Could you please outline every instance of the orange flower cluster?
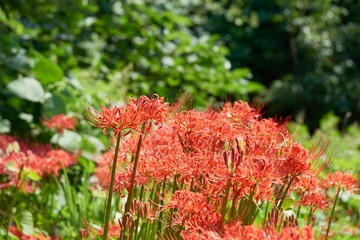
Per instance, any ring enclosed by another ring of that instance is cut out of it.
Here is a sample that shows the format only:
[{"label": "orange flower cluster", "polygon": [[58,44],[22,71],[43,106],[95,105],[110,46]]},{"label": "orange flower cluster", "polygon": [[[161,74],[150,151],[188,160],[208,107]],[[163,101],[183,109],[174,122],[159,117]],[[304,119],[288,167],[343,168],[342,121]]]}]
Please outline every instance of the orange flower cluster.
[{"label": "orange flower cluster", "polygon": [[50,128],[54,129],[62,134],[63,134],[64,130],[65,129],[74,130],[75,128],[76,122],[74,118],[73,117],[69,117],[62,113],[52,117],[51,119],[45,120],[41,119],[42,124],[47,127]]},{"label": "orange flower cluster", "polygon": [[129,100],[125,99],[125,106],[113,106],[109,102],[109,108],[100,104],[100,113],[91,107],[87,107],[88,118],[85,118],[90,124],[96,127],[104,128],[104,133],[106,136],[106,129],[114,129],[114,136],[126,129],[137,131],[139,131],[143,123],[149,123],[146,130],[150,130],[153,124],[157,126],[161,127],[163,123],[170,115],[170,113],[178,108],[179,104],[171,106],[169,102],[164,102],[164,98],[155,94],[150,98],[142,96],[137,99],[131,97]]},{"label": "orange flower cluster", "polygon": [[[0,189],[15,186],[18,179],[18,172],[10,170],[9,165],[19,170],[23,164],[24,171],[34,171],[41,177],[53,175],[58,177],[58,172],[63,168],[61,162],[66,167],[76,163],[74,155],[62,150],[53,150],[50,144],[38,144],[34,145],[22,140],[6,135],[0,135],[0,175],[7,177],[6,181],[0,183]],[[26,181],[25,190],[31,192],[32,190],[31,186]]]},{"label": "orange flower cluster", "polygon": [[328,190],[332,187],[343,188],[354,193],[359,189],[359,182],[353,175],[349,173],[345,173],[338,171],[334,173],[328,173],[328,176],[324,179],[319,178],[315,177],[306,176],[302,176],[299,180],[294,186],[293,190],[296,190],[300,197],[300,199],[297,203],[297,205],[310,207],[314,211],[317,209],[321,209],[325,211],[330,204],[330,197],[328,197]]},{"label": "orange flower cluster", "polygon": [[[233,104],[227,102],[222,109],[210,109],[204,113],[194,110],[180,112],[168,118],[167,124],[148,132],[142,143],[140,156],[135,177],[135,187],[149,186],[150,192],[158,185],[171,183],[181,189],[177,190],[173,187],[173,194],[167,191],[155,194],[164,202],[156,215],[159,218],[159,213],[173,209],[171,219],[160,219],[176,229],[182,226],[181,236],[185,239],[314,239],[314,233],[311,227],[299,228],[293,225],[286,225],[280,231],[271,227],[258,228],[248,219],[246,225],[242,220],[247,213],[241,206],[245,202],[259,206],[264,200],[276,205],[292,191],[297,190],[301,196],[300,205],[310,206],[313,210],[324,209],[328,206],[328,198],[316,189],[325,185],[317,183],[310,189],[316,176],[326,168],[330,161],[318,158],[327,150],[327,144],[318,143],[310,149],[304,148],[301,144],[294,142],[286,127],[286,122],[262,118],[259,109],[255,109],[245,102],[238,101]],[[150,107],[145,107],[140,112],[150,111],[148,115],[145,114],[132,124],[131,119],[137,119],[133,114],[136,109],[115,107],[102,109],[102,114],[96,114],[93,119],[96,127],[111,128],[117,132],[132,125],[137,125],[145,119],[152,121],[161,126],[163,113],[154,118]],[[124,140],[119,151],[117,172],[115,176],[114,191],[123,194],[125,189],[129,191],[136,143],[139,136],[139,132]],[[98,165],[97,177],[102,180],[101,186],[106,188],[109,180],[110,165],[114,155],[112,150],[97,159]],[[341,185],[352,191],[357,188],[356,181],[345,175],[336,174],[329,176],[326,186]],[[227,205],[224,201],[231,202],[234,206],[230,213],[225,222],[221,207]],[[149,100],[144,98],[139,106],[146,106]],[[127,117],[126,121],[121,118],[122,114]],[[282,190],[289,188],[288,192]],[[167,189],[172,187],[167,184]]]},{"label": "orange flower cluster", "polygon": [[347,190],[352,192],[353,193],[358,190],[359,186],[358,180],[354,178],[352,174],[348,173],[344,173],[340,171],[336,171],[334,174],[330,173],[328,175],[323,184],[323,188],[326,189],[331,188],[329,187],[335,186],[339,188],[344,188]]},{"label": "orange flower cluster", "polygon": [[[201,187],[202,193],[217,198],[225,189],[227,180],[231,177],[233,184],[238,186],[233,193],[242,196],[248,194],[255,185],[257,199],[265,200],[272,199],[275,193],[273,188],[274,184],[284,185],[284,179],[290,176],[297,178],[302,175],[314,176],[323,168],[319,165],[317,159],[324,149],[310,151],[292,141],[284,122],[279,123],[272,119],[263,119],[257,110],[251,107],[245,102],[240,101],[234,103],[234,107],[228,102],[223,109],[210,110],[204,113],[196,110],[184,111],[173,116],[163,128],[154,130],[144,139],[136,178],[138,185],[145,184],[153,180],[160,181],[167,178],[172,179],[177,174],[184,178],[185,184],[190,184],[192,179],[197,179],[196,185]],[[116,176],[119,180],[114,188],[119,191],[129,187],[126,181],[122,181],[123,176],[129,176],[132,170],[130,162],[134,152],[134,147],[139,135],[133,135],[125,140],[120,150],[118,160],[120,168]],[[224,151],[229,150],[229,160],[231,160],[232,148],[235,148],[235,154],[243,154],[242,159],[235,171],[232,174],[224,163]],[[108,152],[104,161],[109,162]],[[98,163],[103,161],[99,158]]]}]

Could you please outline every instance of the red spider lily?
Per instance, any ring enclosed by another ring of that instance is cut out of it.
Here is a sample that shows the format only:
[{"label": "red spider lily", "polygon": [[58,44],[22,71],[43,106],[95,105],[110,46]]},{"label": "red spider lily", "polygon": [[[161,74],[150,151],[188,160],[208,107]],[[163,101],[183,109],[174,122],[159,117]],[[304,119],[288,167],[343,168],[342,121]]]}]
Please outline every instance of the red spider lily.
[{"label": "red spider lily", "polygon": [[[257,110],[251,108],[245,103],[236,103],[233,108],[227,103],[223,110],[210,110],[204,113],[194,110],[181,112],[172,117],[168,122],[167,126],[161,129],[156,129],[148,134],[143,143],[138,166],[138,172],[136,176],[147,176],[154,180],[160,181],[166,177],[180,174],[185,180],[185,184],[190,183],[192,178],[197,179],[194,185],[199,184],[198,179],[202,177],[201,189],[215,197],[223,192],[226,187],[226,183],[229,178],[229,172],[224,165],[223,151],[236,146],[234,139],[239,139],[239,147],[244,153],[232,177],[234,185],[238,184],[244,191],[239,196],[249,193],[256,183],[255,194],[256,199],[269,200],[274,197],[274,184],[283,184],[282,180],[290,174],[297,178],[301,174],[315,174],[319,172],[313,170],[313,160],[319,156],[323,151],[316,152],[307,150],[300,145],[292,142],[283,124],[279,124],[270,119],[259,119],[260,115]],[[123,142],[119,155],[133,154],[137,136],[132,136]],[[124,163],[122,168],[126,169],[128,164]],[[233,190],[229,195],[233,197]],[[120,169],[119,174],[124,171]],[[236,123],[232,122],[236,119]]]},{"label": "red spider lily", "polygon": [[64,129],[74,130],[75,128],[76,123],[75,118],[66,116],[66,115],[62,113],[52,117],[51,119],[46,120],[40,119],[43,125],[49,128],[52,128],[58,131],[63,135]]},{"label": "red spider lily", "polygon": [[104,135],[106,135],[106,129],[114,129],[114,136],[120,132],[126,129],[138,130],[139,124],[142,122],[138,120],[134,114],[127,111],[127,109],[121,106],[113,106],[112,107],[110,103],[108,108],[100,104],[101,111],[97,112],[94,108],[88,107],[87,111],[89,118],[85,118],[90,124],[96,127],[104,128]]},{"label": "red spider lily", "polygon": [[152,209],[150,205],[150,202],[142,202],[138,200],[134,199],[131,206],[130,212],[132,216],[139,216],[140,218],[150,220],[151,224],[155,218],[156,213],[156,209],[154,208]]},{"label": "red spider lily", "polygon": [[298,240],[310,240],[315,239],[314,229],[309,226],[307,226],[299,229],[298,229],[294,227],[287,227],[283,228],[280,234],[278,235],[278,239],[281,240],[295,239]]},{"label": "red spider lily", "polygon": [[261,116],[260,112],[262,108],[254,108],[249,105],[249,103],[240,100],[235,102],[234,101],[233,105],[229,102],[225,104],[222,110],[222,111],[231,122],[238,123],[247,123],[251,122],[256,119],[257,119]]},{"label": "red spider lily", "polygon": [[[129,190],[130,184],[130,180],[132,172],[132,167],[131,163],[127,162],[125,153],[122,151],[119,155],[117,160],[118,164],[117,172],[115,176],[114,182],[114,186],[113,191],[119,193],[123,198],[122,191],[125,189]],[[97,182],[103,190],[109,189],[110,175],[111,165],[114,158],[114,151],[109,151],[94,159],[97,164],[96,171],[94,175],[98,179]],[[142,163],[138,165],[138,170],[135,177],[135,186],[145,184],[151,180],[147,176],[147,171],[143,171],[144,164]],[[121,150],[127,149],[127,143]]]},{"label": "red spider lily", "polygon": [[127,104],[127,108],[132,112],[136,112],[139,119],[142,119],[142,122],[150,122],[146,130],[151,130],[152,124],[161,127],[164,121],[170,117],[170,113],[176,109],[174,107],[170,107],[170,103],[164,101],[164,97],[159,98],[155,93],[150,99],[145,96],[141,96],[137,99],[133,98],[130,98]]},{"label": "red spider lily", "polygon": [[[94,159],[94,162],[97,164],[96,171],[94,174],[95,177],[97,177],[97,183],[103,188],[107,188],[109,184],[110,179],[111,167],[112,162],[114,158],[114,153],[113,151],[109,151],[107,152],[102,154]],[[122,156],[121,157],[119,153],[118,159],[117,160],[120,166],[122,166],[125,162]]]},{"label": "red spider lily", "polygon": [[196,229],[196,231],[187,232],[183,232],[182,237],[186,240],[206,239],[207,240],[256,240],[260,239],[265,240],[274,240],[272,239],[281,240],[314,240],[315,238],[314,230],[309,226],[298,229],[297,227],[284,227],[278,235],[273,228],[261,229],[254,225],[242,226],[242,222],[238,222],[235,224],[229,225],[225,225],[223,233],[220,233],[212,231],[207,231],[200,228]]},{"label": "red spider lily", "polygon": [[216,209],[212,207],[203,194],[197,193],[192,192],[188,190],[181,190],[175,192],[170,199],[167,198],[163,199],[165,205],[163,206],[161,211],[168,209],[177,209],[178,211],[174,212],[173,216],[170,216],[171,220],[171,226],[186,226],[190,231],[198,228],[215,231],[220,231],[220,222],[221,218],[220,213],[216,212]]},{"label": "red spider lily", "polygon": [[175,111],[180,107],[180,103],[170,106],[169,102],[164,102],[164,98],[155,94],[150,98],[141,95],[138,99],[130,98],[127,102],[125,98],[125,106],[111,106],[111,102],[108,108],[100,104],[101,111],[97,112],[94,108],[90,107],[86,108],[89,118],[85,119],[95,127],[104,128],[104,134],[106,134],[106,129],[114,129],[114,136],[118,134],[121,131],[128,129],[136,131],[140,131],[140,126],[145,123],[148,123],[146,130],[150,130],[153,124],[157,126],[161,127],[164,121],[169,118],[171,112]]},{"label": "red spider lily", "polygon": [[359,181],[350,173],[344,173],[340,171],[336,171],[335,173],[329,173],[327,177],[322,183],[323,187],[326,189],[330,188],[332,186],[336,186],[339,188],[344,188],[349,191],[353,193],[358,190],[359,185]]},{"label": "red spider lily", "polygon": [[195,193],[188,190],[179,190],[181,191],[177,191],[172,195],[171,199],[164,199],[164,200],[166,204],[163,209],[167,209],[174,208],[178,209],[180,212],[191,213],[195,214],[206,209],[211,210],[211,208],[208,203],[205,196],[199,193]]},{"label": "red spider lily", "polygon": [[[131,166],[128,166],[126,170],[119,172],[115,175],[114,183],[114,187],[113,191],[119,193],[120,195],[122,190],[127,189],[127,192],[129,192],[130,186],[130,181],[133,170]],[[150,181],[149,177],[139,171],[137,171],[134,181],[134,188],[137,186],[146,185]]]},{"label": "red spider lily", "polygon": [[290,143],[288,147],[282,148],[278,154],[282,161],[279,161],[281,170],[285,176],[289,174],[294,177],[305,174],[309,174],[314,176],[318,174],[323,171],[327,164],[320,164],[318,159],[327,149],[328,145],[326,145],[320,149],[316,148],[310,151],[306,149],[298,143]]},{"label": "red spider lily", "polygon": [[[20,231],[17,227],[18,226],[10,226],[8,231],[17,237],[23,240],[50,240],[53,238],[44,236],[44,234],[40,233],[35,235],[35,236],[25,234]],[[54,238],[54,240],[56,239],[58,238]]]},{"label": "red spider lily", "polygon": [[[119,222],[114,220],[114,223],[109,222],[108,238],[115,237],[119,237],[122,229],[119,223],[115,223],[115,222]],[[103,228],[99,229],[96,229],[92,227],[87,223],[85,223],[86,227],[94,234],[97,236],[103,236],[104,232],[104,230]]]},{"label": "red spider lily", "polygon": [[293,190],[294,188],[300,196],[300,200],[297,203],[297,205],[302,206],[308,206],[313,212],[317,210],[317,209],[321,209],[325,211],[326,209],[329,205],[329,198],[326,197],[326,193],[325,189],[322,188],[318,179],[315,175],[315,177],[310,175],[302,175],[294,184]]},{"label": "red spider lily", "polygon": [[[0,183],[0,188],[7,188],[16,185],[18,173],[14,171],[10,171],[6,166],[12,163],[18,170],[23,164],[25,170],[30,170],[35,172],[42,177],[51,175],[58,176],[58,172],[63,169],[62,163],[66,167],[76,163],[75,156],[74,154],[68,153],[62,150],[52,150],[50,144],[41,144],[33,145],[26,142],[7,135],[0,135],[0,149],[3,151],[0,155],[0,174],[6,175],[10,178],[8,182]],[[27,181],[24,189],[31,193],[32,189]],[[13,149],[10,152],[8,147],[13,145],[11,144],[18,146],[17,149]]]},{"label": "red spider lily", "polygon": [[[286,239],[313,239],[313,231],[308,229],[300,230],[293,224],[286,225],[283,232],[278,229],[259,229],[254,226],[242,226],[252,224],[252,214],[256,214],[261,202],[265,201],[280,206],[289,191],[298,190],[303,196],[302,205],[310,206],[313,210],[326,208],[327,199],[322,197],[320,193],[312,194],[316,189],[305,188],[312,183],[307,178],[313,179],[327,166],[318,159],[328,147],[319,143],[309,150],[294,142],[286,129],[284,122],[278,122],[273,119],[262,119],[258,110],[243,102],[227,103],[224,108],[202,112],[194,110],[181,112],[172,116],[148,110],[160,108],[158,102],[153,103],[155,107],[142,108],[149,99],[140,97],[138,101],[133,99],[128,103],[130,111],[134,112],[138,109],[139,119],[146,119],[145,112],[149,111],[147,122],[160,127],[151,129],[147,126],[147,132],[142,144],[134,181],[137,186],[172,181],[174,186],[181,186],[183,190],[175,192],[173,196],[167,198],[158,193],[159,198],[165,203],[161,211],[173,212],[169,226],[179,228],[175,230],[186,239],[229,239]],[[118,162],[120,166],[116,171],[114,191],[120,192],[125,188],[129,188],[129,181],[132,170],[132,163],[139,132],[124,140],[120,149]],[[235,235],[226,235],[226,231],[230,231],[239,218],[244,222],[240,224],[242,232]],[[163,125],[162,116],[169,120]],[[109,169],[106,158],[104,168]],[[248,208],[244,208],[245,204],[250,204]],[[171,217],[168,213],[164,217]],[[155,206],[159,201],[154,201]]]},{"label": "red spider lily", "polygon": [[329,200],[326,196],[324,192],[317,191],[313,192],[308,191],[305,193],[299,192],[299,193],[301,197],[300,201],[296,204],[303,206],[307,206],[311,208],[313,210],[311,211],[316,211],[317,209],[321,209],[325,211],[327,209],[325,208],[329,206]]}]

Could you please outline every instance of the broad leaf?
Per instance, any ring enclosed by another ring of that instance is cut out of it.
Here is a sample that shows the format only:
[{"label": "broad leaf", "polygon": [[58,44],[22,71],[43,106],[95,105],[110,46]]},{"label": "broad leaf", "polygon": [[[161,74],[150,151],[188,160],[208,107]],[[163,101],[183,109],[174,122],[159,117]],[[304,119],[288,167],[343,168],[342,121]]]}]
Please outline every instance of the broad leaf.
[{"label": "broad leaf", "polygon": [[52,83],[63,80],[64,74],[61,68],[55,63],[46,58],[41,54],[37,52],[34,51],[34,55],[38,58],[33,69],[33,72],[36,77],[41,83],[45,85],[51,83]]},{"label": "broad leaf", "polygon": [[14,80],[7,85],[8,90],[15,95],[20,98],[34,102],[38,102],[43,103],[46,97],[46,95],[44,90],[41,84],[35,79],[30,77],[26,77],[28,78],[25,78]]},{"label": "broad leaf", "polygon": [[15,161],[9,161],[6,165],[6,167],[9,171],[14,172],[18,172],[20,171],[17,164],[16,165]]},{"label": "broad leaf", "polygon": [[285,199],[282,205],[282,207],[284,210],[291,209],[296,201],[294,199],[288,198],[289,199]]},{"label": "broad leaf", "polygon": [[34,234],[34,228],[33,217],[30,211],[26,210],[21,210],[17,212],[14,219],[20,229],[23,234],[32,235]]},{"label": "broad leaf", "polygon": [[51,143],[56,144],[57,144],[62,148],[68,151],[75,151],[79,149],[80,148],[81,140],[81,136],[75,132],[73,131],[67,130],[65,129],[63,134],[61,134],[59,133],[54,135],[51,139]]},{"label": "broad leaf", "polygon": [[26,169],[26,176],[30,179],[34,181],[38,181],[42,179],[40,175],[35,171],[31,169]]}]

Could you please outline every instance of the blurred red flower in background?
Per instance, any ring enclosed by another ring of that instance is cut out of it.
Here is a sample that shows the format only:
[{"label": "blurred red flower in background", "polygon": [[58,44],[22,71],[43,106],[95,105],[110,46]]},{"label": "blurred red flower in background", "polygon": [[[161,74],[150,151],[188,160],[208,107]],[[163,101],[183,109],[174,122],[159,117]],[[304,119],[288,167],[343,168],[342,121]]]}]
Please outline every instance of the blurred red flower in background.
[{"label": "blurred red flower in background", "polygon": [[75,128],[76,122],[74,117],[70,117],[65,115],[66,114],[61,113],[61,114],[56,115],[49,119],[45,120],[41,119],[42,124],[47,127],[50,128],[54,129],[62,134],[63,134],[64,130],[65,129],[74,130]]}]

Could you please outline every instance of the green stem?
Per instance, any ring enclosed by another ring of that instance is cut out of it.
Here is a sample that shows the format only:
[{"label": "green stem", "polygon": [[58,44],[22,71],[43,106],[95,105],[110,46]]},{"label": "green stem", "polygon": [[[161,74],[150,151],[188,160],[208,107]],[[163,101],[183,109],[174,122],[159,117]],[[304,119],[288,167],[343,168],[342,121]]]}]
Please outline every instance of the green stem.
[{"label": "green stem", "polygon": [[179,176],[179,174],[175,174],[174,178],[173,187],[173,195],[177,190],[178,186],[177,185],[177,180]]},{"label": "green stem", "polygon": [[[255,195],[255,191],[257,184],[254,184],[253,189],[250,194],[249,199],[248,198],[245,202],[246,204],[242,213],[241,220],[242,220],[244,225],[248,225],[248,223],[250,219],[250,215],[252,207],[253,202],[253,196]],[[244,213],[246,218],[244,220]]]},{"label": "green stem", "polygon": [[183,191],[184,184],[184,180],[185,180],[183,176],[180,186],[180,190],[181,188]]},{"label": "green stem", "polygon": [[130,186],[129,190],[128,197],[125,207],[125,211],[124,214],[128,212],[129,212],[133,198],[133,191],[135,179],[136,173],[139,157],[142,141],[143,136],[145,132],[145,124],[143,124],[141,133],[139,137],[136,154],[135,156],[133,169],[131,179]]},{"label": "green stem", "polygon": [[310,210],[308,218],[308,225],[310,225],[311,217],[312,217],[313,209],[314,208],[310,207]]},{"label": "green stem", "polygon": [[[175,174],[173,184],[173,190],[172,194],[174,194],[176,192],[177,188],[177,179],[179,175],[177,174]],[[171,208],[170,211],[170,215],[169,226],[171,227],[173,218],[174,208]],[[169,230],[171,235],[173,234],[173,230],[174,229],[170,228],[170,230]]]},{"label": "green stem", "polygon": [[236,193],[234,193],[234,197],[232,203],[232,204],[229,215],[229,219],[234,217],[234,213],[236,209],[236,203],[237,197],[238,197]]},{"label": "green stem", "polygon": [[231,181],[231,177],[229,177],[227,185],[225,194],[223,200],[223,202],[221,208],[221,222],[220,224],[221,228],[223,227],[225,219],[225,217],[227,210],[227,201],[229,196],[231,184],[232,184]]},{"label": "green stem", "polygon": [[195,192],[194,188],[193,190],[194,179],[196,178],[194,178],[191,180],[190,191],[194,191]]},{"label": "green stem", "polygon": [[[62,166],[65,179],[66,192],[64,187],[63,189],[65,194],[66,200],[69,206],[69,210],[71,215],[71,221],[72,221],[75,228],[78,229],[79,229],[78,213],[75,208],[76,208],[74,204],[75,202],[75,197],[73,194],[73,189],[71,184],[70,183],[69,176],[68,176],[66,168],[62,160],[61,162],[61,166]],[[77,233],[78,234],[79,234],[78,230]]]},{"label": "green stem", "polygon": [[135,182],[135,178],[137,169],[140,152],[142,141],[145,131],[146,124],[144,123],[142,126],[141,134],[140,134],[137,146],[137,148],[135,156],[133,168],[130,184],[127,201],[125,205],[125,209],[123,217],[123,225],[125,229],[125,216],[130,210],[133,199],[133,196],[134,190],[133,190]]},{"label": "green stem", "polygon": [[179,226],[179,231],[178,231],[175,239],[180,239],[180,234],[184,227],[186,221],[186,217],[185,217],[182,222],[180,228]]},{"label": "green stem", "polygon": [[281,207],[284,201],[288,191],[294,179],[295,178],[291,178],[291,179],[286,189],[285,188],[285,192],[284,192],[282,197],[281,198],[281,202],[280,200],[278,207],[276,208],[281,209]]},{"label": "green stem", "polygon": [[339,188],[337,192],[334,204],[332,210],[331,215],[329,221],[328,227],[326,233],[325,240],[329,239],[328,238],[328,236],[330,229],[334,213],[336,204],[337,204],[338,197],[341,189]]},{"label": "green stem", "polygon": [[7,228],[6,236],[6,240],[8,239],[9,229],[11,221],[12,213],[11,211],[15,202],[18,191],[18,184],[21,177],[21,174],[23,170],[24,166],[24,164],[22,164],[19,172],[18,177],[14,190],[13,197],[10,204],[8,211],[9,215],[9,220]]},{"label": "green stem", "polygon": [[[140,212],[141,210],[139,206],[138,207],[138,214],[135,224],[135,226],[134,231],[135,229],[135,234],[134,239],[137,239],[138,231],[138,227],[140,219]],[[144,185],[141,186],[139,201],[142,202],[142,198],[144,191]]]},{"label": "green stem", "polygon": [[140,229],[139,234],[139,239],[145,239],[143,238],[144,232],[146,232],[145,228],[146,226],[146,224],[147,223],[143,222]]},{"label": "green stem", "polygon": [[255,219],[258,215],[260,211],[260,209],[261,209],[264,202],[265,201],[261,202],[260,206],[257,207],[255,203],[254,204],[254,210],[255,212],[252,216],[250,224],[254,224],[253,223]]},{"label": "green stem", "polygon": [[53,177],[51,176],[49,176],[49,181],[47,185],[45,186],[43,191],[44,197],[42,198],[43,202],[43,211],[45,218],[45,219],[49,219],[49,222],[47,222],[46,227],[49,233],[51,233],[51,229],[52,223],[50,216],[49,218],[49,213],[50,213],[48,209],[49,208],[49,204],[47,203],[50,203],[50,207],[52,210],[53,194],[51,194],[52,190],[53,181]]},{"label": "green stem", "polygon": [[[158,228],[160,235],[162,232],[162,223],[161,219],[162,219],[163,212],[161,211],[159,215]],[[166,180],[164,180],[163,183],[162,190],[162,194],[164,194],[165,196],[166,184]],[[160,204],[161,205],[165,204],[164,203],[163,199],[161,199]]]},{"label": "green stem", "polygon": [[245,197],[242,197],[239,202],[238,205],[236,212],[235,214],[234,212],[233,220],[235,221],[242,218],[242,213],[244,209],[244,204],[245,206],[246,201]]},{"label": "green stem", "polygon": [[269,205],[269,201],[267,201],[266,208],[265,207],[265,212],[263,220],[263,227],[265,225],[265,221],[267,217],[268,209]]},{"label": "green stem", "polygon": [[113,193],[114,180],[116,168],[118,154],[119,148],[120,140],[122,137],[122,133],[119,133],[117,139],[115,150],[114,158],[113,162],[111,175],[110,186],[108,194],[106,209],[105,222],[103,238],[103,240],[106,240],[107,238],[109,226],[109,222],[111,209],[112,193]]},{"label": "green stem", "polygon": [[295,222],[298,218],[300,213],[301,206],[299,206],[296,216]]}]

